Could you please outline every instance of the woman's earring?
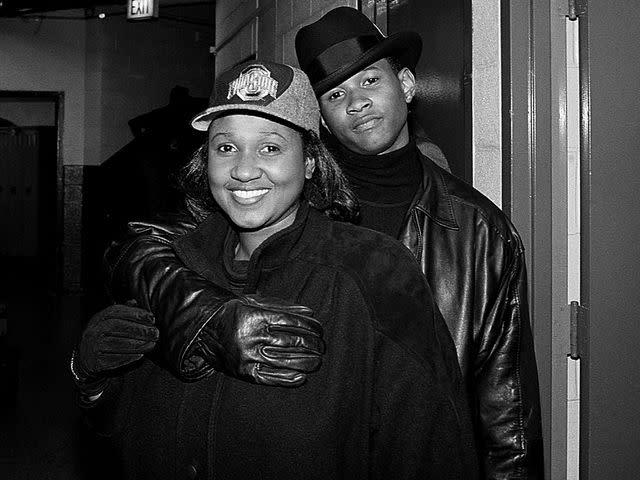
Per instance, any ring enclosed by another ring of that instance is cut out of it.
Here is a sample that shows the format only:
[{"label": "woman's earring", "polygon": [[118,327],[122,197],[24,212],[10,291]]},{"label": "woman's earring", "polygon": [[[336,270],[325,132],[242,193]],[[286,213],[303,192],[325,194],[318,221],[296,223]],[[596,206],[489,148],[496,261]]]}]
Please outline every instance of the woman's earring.
[{"label": "woman's earring", "polygon": [[307,158],[305,161],[305,178],[307,179],[311,179],[315,170],[315,160],[311,159],[312,158]]}]

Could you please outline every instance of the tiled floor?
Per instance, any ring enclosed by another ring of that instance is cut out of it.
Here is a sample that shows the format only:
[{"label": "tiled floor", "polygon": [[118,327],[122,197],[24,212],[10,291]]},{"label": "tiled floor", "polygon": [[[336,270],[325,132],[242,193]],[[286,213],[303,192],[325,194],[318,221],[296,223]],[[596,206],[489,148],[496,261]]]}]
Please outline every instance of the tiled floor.
[{"label": "tiled floor", "polygon": [[[93,463],[89,455],[91,450],[87,435],[81,427],[80,413],[74,404],[72,383],[68,370],[69,355],[81,324],[92,308],[85,296],[59,296],[15,284],[1,290],[0,302],[6,305],[6,335],[0,345],[3,366],[0,370],[1,401],[0,416],[0,478],[10,480],[44,480],[48,479],[73,480],[95,479],[95,474],[91,470]],[[17,387],[11,383],[11,376],[17,372]]]}]

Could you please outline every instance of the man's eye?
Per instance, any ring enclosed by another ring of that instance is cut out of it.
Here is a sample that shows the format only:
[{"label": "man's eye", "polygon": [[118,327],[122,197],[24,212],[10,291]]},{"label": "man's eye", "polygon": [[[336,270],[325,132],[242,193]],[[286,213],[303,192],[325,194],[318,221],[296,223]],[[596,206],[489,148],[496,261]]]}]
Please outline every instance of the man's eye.
[{"label": "man's eye", "polygon": [[370,77],[366,79],[365,79],[363,83],[365,85],[371,85],[376,83],[379,81],[379,77]]},{"label": "man's eye", "polygon": [[231,153],[236,151],[235,147],[233,145],[227,144],[220,144],[216,149],[218,152],[223,153]]},{"label": "man's eye", "polygon": [[333,91],[335,92],[331,92],[327,97],[328,100],[331,101],[335,100],[342,97],[343,95],[343,93],[339,91]]}]

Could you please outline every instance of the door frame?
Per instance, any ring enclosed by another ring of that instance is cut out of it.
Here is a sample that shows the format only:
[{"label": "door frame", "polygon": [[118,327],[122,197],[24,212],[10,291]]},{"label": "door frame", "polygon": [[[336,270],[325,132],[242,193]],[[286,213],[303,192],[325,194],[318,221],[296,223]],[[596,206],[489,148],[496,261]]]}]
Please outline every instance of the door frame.
[{"label": "door frame", "polygon": [[[447,24],[431,21],[433,25],[445,26],[451,42],[445,46],[442,41],[429,41],[430,30],[422,31],[418,28],[409,26],[400,29],[417,30],[425,44],[416,69],[418,94],[414,98],[411,109],[410,121],[415,122],[425,128],[427,133],[447,157],[446,162],[453,173],[471,184],[473,180],[472,89],[472,0],[456,0],[456,2],[443,0],[429,6],[440,14],[446,10],[447,18],[453,21]],[[394,12],[394,7],[391,0],[376,0],[375,2],[358,0],[355,7],[369,18],[386,35],[397,31],[389,31],[389,26],[397,22]],[[420,1],[411,0],[408,4],[420,4]],[[449,63],[441,60],[447,58],[454,59]],[[450,130],[454,132],[452,138],[448,138]],[[446,123],[450,128],[443,127]],[[434,32],[440,31],[435,27]]]},{"label": "door frame", "polygon": [[31,99],[53,101],[55,106],[56,150],[56,192],[55,209],[56,215],[54,240],[55,244],[54,253],[55,251],[55,271],[52,276],[54,283],[51,287],[57,292],[62,289],[63,281],[62,277],[63,267],[62,262],[63,258],[62,251],[64,224],[64,177],[63,144],[64,100],[64,91],[31,91],[9,90],[0,90],[0,98]]},{"label": "door frame", "polygon": [[567,266],[567,127],[566,54],[565,19],[568,7],[566,0],[501,0],[503,95],[503,208],[521,234],[525,248],[528,269],[531,318],[539,377],[546,479],[564,479],[567,473],[567,355],[570,349]]}]

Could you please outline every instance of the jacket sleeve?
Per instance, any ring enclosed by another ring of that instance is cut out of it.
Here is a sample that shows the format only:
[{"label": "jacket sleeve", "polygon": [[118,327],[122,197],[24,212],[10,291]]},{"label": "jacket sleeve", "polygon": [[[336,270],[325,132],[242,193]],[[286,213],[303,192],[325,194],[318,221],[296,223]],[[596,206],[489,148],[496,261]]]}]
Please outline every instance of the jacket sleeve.
[{"label": "jacket sleeve", "polygon": [[[483,467],[486,479],[543,479],[543,456],[538,381],[533,340],[530,324],[527,291],[527,282],[523,248],[519,238],[516,234],[509,242],[496,241],[493,245],[502,244],[504,249],[502,260],[494,262],[501,265],[496,274],[495,291],[476,292],[476,298],[486,299],[478,352],[475,368],[476,421],[480,423],[482,435],[477,441],[484,460]],[[491,286],[494,282],[479,282]]]},{"label": "jacket sleeve", "polygon": [[117,303],[134,299],[139,307],[147,309],[154,313],[157,326],[161,333],[158,351],[170,370],[181,379],[191,381],[202,378],[213,372],[213,367],[205,362],[198,349],[197,339],[202,329],[227,301],[235,297],[232,293],[209,282],[195,272],[186,268],[176,255],[171,243],[176,238],[196,228],[196,222],[186,215],[178,218],[167,218],[165,222],[130,222],[125,239],[119,243],[113,243],[105,254],[105,265],[107,273],[107,289]]}]

